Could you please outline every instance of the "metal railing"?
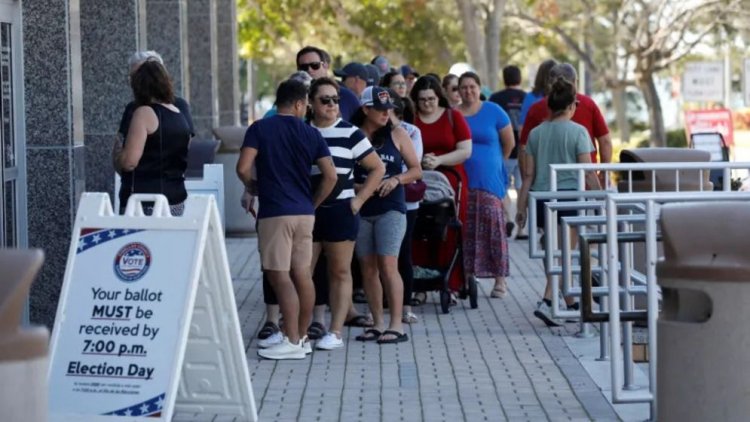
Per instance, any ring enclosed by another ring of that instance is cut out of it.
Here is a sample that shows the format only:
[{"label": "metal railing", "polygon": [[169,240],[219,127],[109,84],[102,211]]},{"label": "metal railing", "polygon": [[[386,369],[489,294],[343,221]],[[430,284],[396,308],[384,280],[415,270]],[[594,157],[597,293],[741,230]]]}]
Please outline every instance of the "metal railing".
[{"label": "metal railing", "polygon": [[[608,301],[600,300],[600,313],[594,312],[590,301],[580,313],[561,310],[558,300],[553,300],[552,316],[568,318],[584,316],[581,327],[584,334],[588,332],[588,322],[600,322],[600,359],[606,359],[611,353],[612,395],[614,403],[649,402],[653,418],[656,414],[656,319],[658,315],[659,290],[656,284],[655,264],[658,258],[658,234],[657,225],[661,203],[730,200],[750,201],[750,193],[730,191],[730,178],[732,170],[748,170],[750,163],[709,162],[683,163],[569,164],[551,166],[552,187],[557,188],[556,180],[559,171],[574,171],[579,188],[583,187],[586,171],[603,171],[608,186],[610,182],[609,172],[617,171],[627,176],[620,180],[625,193],[606,191],[571,191],[531,192],[529,199],[529,227],[532,235],[538,218],[544,218],[546,230],[543,251],[536,236],[529,236],[529,253],[532,258],[544,258],[546,271],[552,278],[553,299],[561,292],[567,296],[589,296],[608,297]],[[647,391],[634,386],[632,348],[633,339],[632,324],[633,320],[647,321],[648,330],[649,385]],[[634,265],[632,243],[644,242],[646,251],[646,273],[635,271]],[[724,178],[723,191],[712,191],[707,177],[709,170],[720,170]],[[698,175],[697,184],[693,176],[691,188],[699,191],[680,192],[680,181],[686,179],[686,170]],[[657,177],[657,171],[674,171],[674,192],[663,192],[671,186]],[[659,192],[638,193],[633,190],[643,190],[645,178],[634,177],[634,172],[650,172],[650,190]],[[578,210],[578,217],[563,217],[559,226],[562,236],[558,243],[558,211]],[[636,295],[646,295],[646,310],[634,310],[632,297]],[[578,252],[571,249],[571,228],[576,228],[580,238]],[[536,203],[539,199],[547,201],[543,217],[536,215]],[[591,273],[599,274],[603,286],[591,287]],[[575,275],[589,278],[580,286],[574,286]],[[591,245],[596,245],[593,255],[600,258],[596,265],[592,264]],[[634,231],[633,224],[644,225],[644,229]]]}]

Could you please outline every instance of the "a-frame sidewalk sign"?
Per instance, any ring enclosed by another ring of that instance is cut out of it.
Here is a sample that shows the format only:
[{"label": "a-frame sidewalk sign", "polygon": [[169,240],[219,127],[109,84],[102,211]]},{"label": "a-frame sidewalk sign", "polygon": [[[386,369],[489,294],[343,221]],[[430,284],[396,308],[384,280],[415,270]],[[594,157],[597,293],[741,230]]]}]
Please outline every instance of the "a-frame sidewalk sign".
[{"label": "a-frame sidewalk sign", "polygon": [[[75,222],[52,338],[49,377],[49,421],[169,421],[213,414],[218,420],[257,421],[257,416],[235,301],[222,227],[215,200],[212,196],[192,195],[186,200],[184,216],[172,217],[166,199],[161,195],[134,195],[129,201],[124,215],[114,215],[108,195],[103,193],[84,193],[81,199]],[[153,201],[153,216],[144,216],[142,202]]]}]

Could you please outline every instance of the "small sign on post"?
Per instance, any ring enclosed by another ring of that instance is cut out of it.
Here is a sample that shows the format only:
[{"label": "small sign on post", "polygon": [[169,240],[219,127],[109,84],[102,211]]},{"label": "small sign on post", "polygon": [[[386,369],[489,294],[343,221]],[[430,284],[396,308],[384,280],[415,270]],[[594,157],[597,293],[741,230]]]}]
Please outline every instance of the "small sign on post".
[{"label": "small sign on post", "polygon": [[[114,215],[108,196],[102,193],[87,193],[82,196],[73,233],[51,346],[52,353],[49,374],[49,421],[170,421],[175,417],[207,414],[239,421],[256,421],[257,417],[236,307],[219,214],[214,196],[198,195],[187,198],[183,217],[172,217],[165,197],[161,195],[132,195],[124,216]],[[145,201],[154,201],[153,216],[144,216],[141,205]]]},{"label": "small sign on post", "polygon": [[682,94],[685,101],[692,102],[723,102],[725,89],[724,82],[724,63],[720,61],[712,62],[694,62],[686,63],[684,70],[682,85],[683,90]]}]

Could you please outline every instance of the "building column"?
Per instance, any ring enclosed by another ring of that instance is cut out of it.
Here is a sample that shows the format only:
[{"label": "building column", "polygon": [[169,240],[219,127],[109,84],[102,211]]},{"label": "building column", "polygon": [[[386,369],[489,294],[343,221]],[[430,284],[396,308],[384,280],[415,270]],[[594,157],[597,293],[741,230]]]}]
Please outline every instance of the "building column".
[{"label": "building column", "polygon": [[141,21],[145,31],[141,31],[141,49],[157,51],[163,58],[165,65],[172,78],[176,95],[189,98],[189,90],[185,83],[185,79],[188,72],[187,23],[187,0],[140,0],[145,2],[145,18],[143,15]]},{"label": "building column", "polygon": [[220,126],[240,125],[240,119],[239,58],[238,53],[237,26],[237,0],[217,0],[217,35],[216,42],[217,46],[218,74],[219,122]]},{"label": "building column", "polygon": [[80,0],[36,0],[22,2],[26,145],[28,209],[28,229],[29,247],[44,249],[46,257],[40,276],[32,287],[30,298],[30,320],[52,328],[64,274],[72,228],[78,199],[85,188],[85,169],[80,24]]},{"label": "building column", "polygon": [[125,106],[133,97],[128,78],[129,67],[128,60],[131,54],[138,50],[138,5],[136,0],[79,0],[81,19],[81,51],[83,90],[84,142],[86,149],[86,191],[114,193],[114,171],[111,158],[112,147]]},{"label": "building column", "polygon": [[189,1],[187,9],[188,72],[184,81],[187,86],[188,95],[187,99],[190,105],[197,139],[213,139],[212,128],[219,126],[218,71],[217,50],[217,15],[216,10],[217,0]]}]

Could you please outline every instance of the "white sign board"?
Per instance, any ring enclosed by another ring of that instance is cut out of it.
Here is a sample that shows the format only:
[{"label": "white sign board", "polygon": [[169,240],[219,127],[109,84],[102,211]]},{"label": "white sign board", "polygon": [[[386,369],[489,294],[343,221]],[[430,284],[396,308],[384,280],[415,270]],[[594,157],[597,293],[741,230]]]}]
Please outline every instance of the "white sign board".
[{"label": "white sign board", "polygon": [[[198,195],[187,198],[183,217],[171,217],[165,196],[157,195],[132,195],[124,216],[113,214],[108,195],[101,193],[87,193],[82,196],[77,215],[53,334],[49,375],[49,421],[171,421],[173,417],[206,414],[241,421],[256,421],[257,417],[235,302],[219,214],[214,196]],[[144,201],[154,201],[154,216],[144,216],[140,204]]]},{"label": "white sign board", "polygon": [[744,103],[746,107],[750,107],[750,59],[744,59],[743,64],[743,82],[742,86],[743,88],[743,97]]},{"label": "white sign board", "polygon": [[695,102],[722,102],[724,99],[724,63],[720,61],[714,62],[691,62],[686,64],[684,70],[682,86],[683,91],[682,93],[684,101]]}]

